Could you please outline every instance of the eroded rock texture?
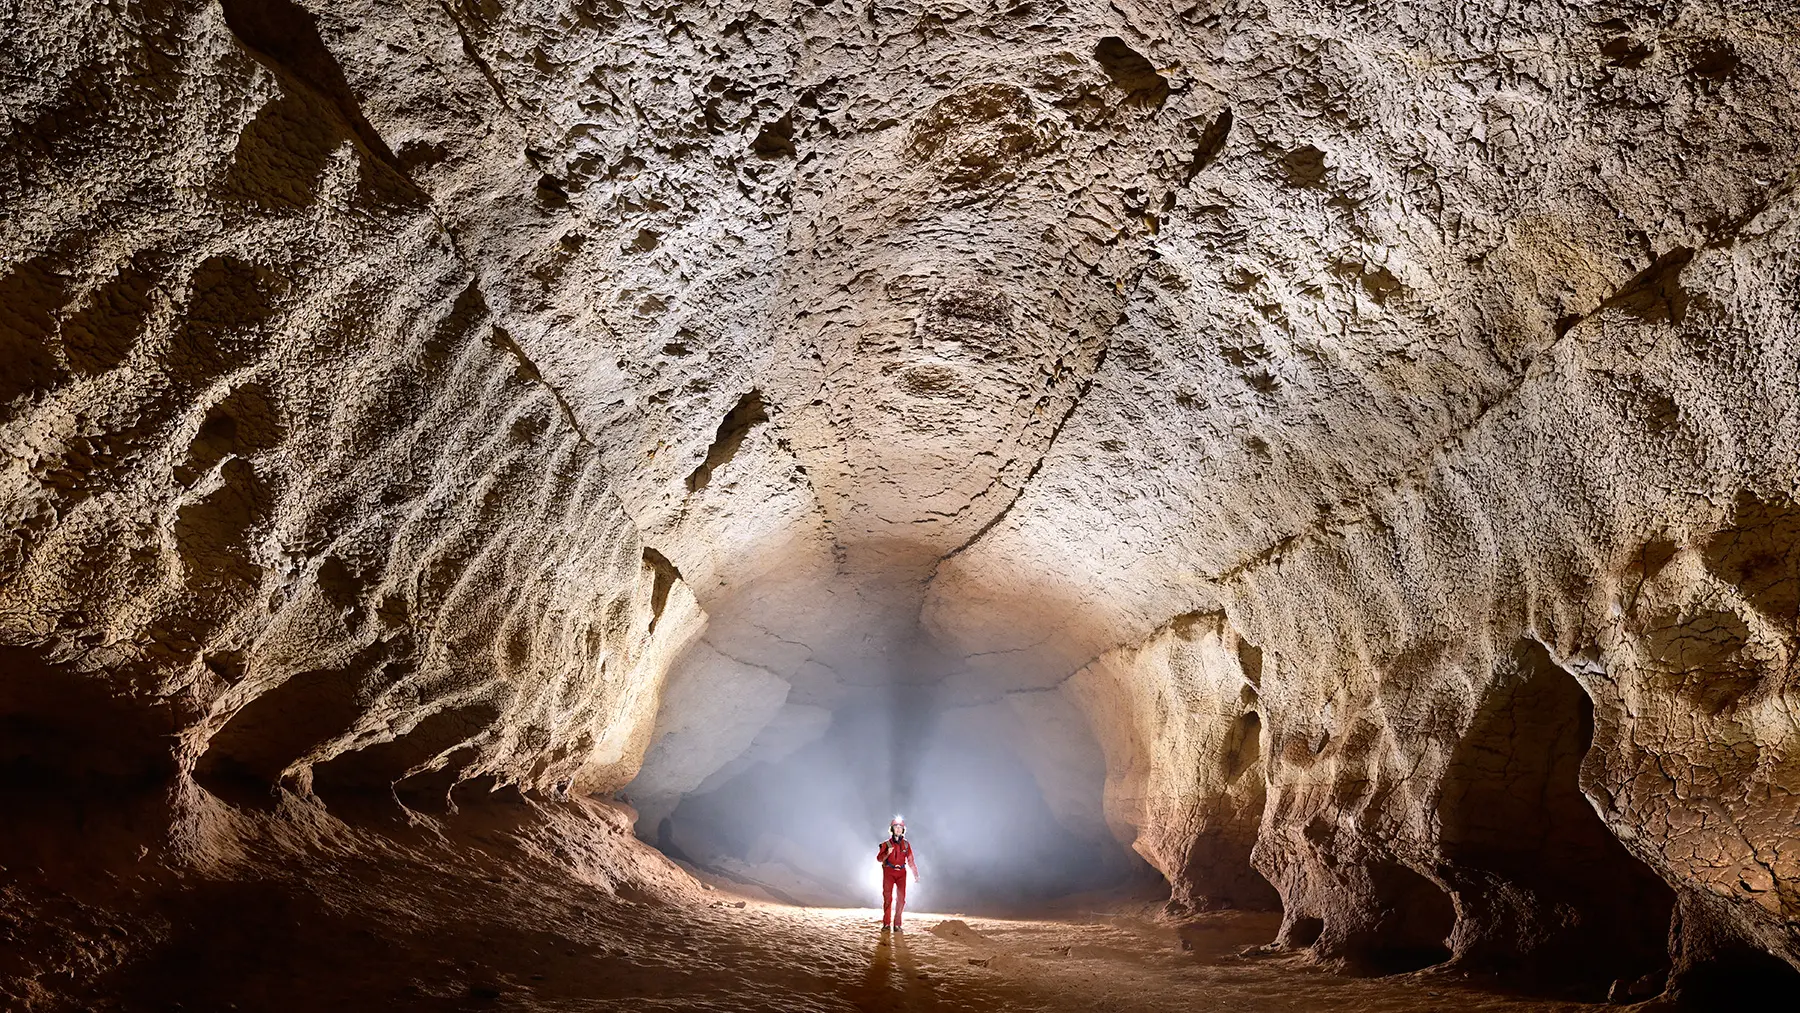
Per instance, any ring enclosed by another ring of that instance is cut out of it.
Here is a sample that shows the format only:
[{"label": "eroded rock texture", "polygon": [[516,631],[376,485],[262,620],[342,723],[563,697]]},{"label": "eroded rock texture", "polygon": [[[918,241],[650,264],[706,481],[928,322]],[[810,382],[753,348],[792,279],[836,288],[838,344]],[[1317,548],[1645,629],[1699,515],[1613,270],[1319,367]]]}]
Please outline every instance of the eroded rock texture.
[{"label": "eroded rock texture", "polygon": [[[16,26],[15,157],[9,185],[7,481],[10,522],[3,587],[9,706],[35,724],[8,740],[30,754],[66,749],[73,764],[97,748],[134,764],[170,763],[203,778],[382,785],[446,765],[529,784],[615,786],[633,775],[666,657],[700,622],[685,587],[662,587],[594,444],[491,309],[480,278],[400,159],[368,122],[308,13],[288,5],[53,11],[56,39]],[[90,709],[117,712],[117,728],[100,726]]]},{"label": "eroded rock texture", "polygon": [[443,799],[454,783],[512,784],[546,797],[624,789],[651,819],[820,739],[837,713],[906,691],[997,730],[1041,782],[1048,807],[1077,834],[1111,833],[1166,875],[1182,907],[1282,907],[1281,945],[1373,971],[1441,963],[1553,980],[1585,976],[1693,996],[1800,962],[1800,684],[1800,425],[1796,15],[1788,3],[1307,3],[709,4],[126,0],[36,4],[1,13],[8,160],[0,182],[0,407],[6,535],[0,542],[0,756],[16,769],[172,791],[171,823],[208,811],[191,791],[261,806],[272,786],[297,797]]}]

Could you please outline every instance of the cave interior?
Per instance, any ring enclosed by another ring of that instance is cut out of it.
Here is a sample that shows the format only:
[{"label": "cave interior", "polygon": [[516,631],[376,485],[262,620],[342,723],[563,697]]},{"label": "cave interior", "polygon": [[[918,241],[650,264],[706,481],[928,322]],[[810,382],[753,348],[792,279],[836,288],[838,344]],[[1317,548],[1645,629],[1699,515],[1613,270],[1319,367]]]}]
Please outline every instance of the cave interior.
[{"label": "cave interior", "polygon": [[[1800,138],[1800,12],[1781,0],[1467,5],[1427,0],[653,2],[649,0],[44,0],[0,12],[6,157],[0,180],[0,1004],[9,1009],[1118,1010],[1786,1010],[1800,1000]],[[900,813],[919,858],[904,933],[883,931],[877,845]]]}]

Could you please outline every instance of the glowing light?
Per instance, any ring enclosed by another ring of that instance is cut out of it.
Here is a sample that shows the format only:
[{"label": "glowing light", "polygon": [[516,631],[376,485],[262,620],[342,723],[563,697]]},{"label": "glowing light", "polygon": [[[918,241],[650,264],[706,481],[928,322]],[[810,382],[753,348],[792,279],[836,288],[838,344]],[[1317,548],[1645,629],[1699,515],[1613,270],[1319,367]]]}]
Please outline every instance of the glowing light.
[{"label": "glowing light", "polygon": [[868,878],[865,883],[866,897],[872,907],[880,907],[883,885],[883,866],[878,862],[870,862],[866,867],[869,871]]}]

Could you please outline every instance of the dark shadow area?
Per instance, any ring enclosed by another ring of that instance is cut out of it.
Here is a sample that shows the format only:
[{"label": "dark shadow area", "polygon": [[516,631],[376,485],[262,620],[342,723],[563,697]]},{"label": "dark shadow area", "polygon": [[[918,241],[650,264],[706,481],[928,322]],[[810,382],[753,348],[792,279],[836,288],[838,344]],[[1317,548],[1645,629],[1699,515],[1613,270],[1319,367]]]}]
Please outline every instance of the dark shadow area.
[{"label": "dark shadow area", "polygon": [[1284,949],[1304,949],[1315,944],[1323,933],[1324,923],[1322,918],[1307,916],[1290,918],[1285,921],[1276,943]]},{"label": "dark shadow area", "polygon": [[[0,796],[11,819],[0,846],[0,1009],[273,1011],[507,1009],[537,998],[569,1009],[599,994],[626,992],[645,960],[618,952],[622,937],[660,954],[680,945],[683,928],[643,914],[651,902],[628,880],[597,889],[527,845],[533,834],[550,834],[590,804],[550,807],[529,805],[515,792],[479,792],[453,821],[412,827],[392,803],[373,796],[358,827],[337,824],[316,811],[298,823],[276,813],[229,811],[208,802],[177,814],[161,790],[106,796],[45,790],[30,798]],[[577,831],[576,848],[591,846],[623,829],[623,816],[615,826],[602,819]],[[193,862],[169,846],[173,835],[229,862]],[[533,903],[521,905],[521,882],[539,886]],[[672,974],[663,987],[682,986]]]},{"label": "dark shadow area", "polygon": [[857,1009],[865,1012],[936,1009],[939,1005],[937,997],[910,950],[904,933],[883,933],[878,939],[867,971],[856,987],[850,991],[849,997]]},{"label": "dark shadow area", "polygon": [[1443,963],[1451,957],[1449,938],[1457,920],[1453,901],[1435,882],[1397,862],[1380,862],[1367,870],[1379,910],[1373,930],[1351,934],[1343,948],[1351,969],[1359,973],[1378,975],[1406,973]]},{"label": "dark shadow area", "polygon": [[298,673],[245,703],[209,740],[206,751],[198,758],[193,771],[194,779],[210,793],[244,806],[265,797],[287,767],[322,742],[347,731],[360,711],[362,682],[384,659],[386,645],[379,642],[359,653],[343,668]]},{"label": "dark shadow area", "polygon": [[1192,841],[1185,858],[1184,870],[1174,885],[1168,907],[1171,914],[1202,912],[1229,909],[1257,911],[1281,911],[1280,893],[1251,865],[1250,857],[1254,842],[1253,833],[1244,839],[1217,832],[1197,835]]},{"label": "dark shadow area", "polygon": [[1669,888],[1612,835],[1579,788],[1580,766],[1593,737],[1592,703],[1572,676],[1557,666],[1540,644],[1521,640],[1453,756],[1439,803],[1445,866],[1438,872],[1458,895],[1463,913],[1451,942],[1460,968],[1501,974],[1525,987],[1584,990],[1599,999],[1614,980],[1635,980],[1667,967],[1666,936],[1674,898]]},{"label": "dark shadow area", "polygon": [[1739,1011],[1788,1009],[1800,1004],[1800,970],[1761,950],[1741,945],[1723,950],[1680,976],[1673,990],[1682,1008],[1713,1013],[1735,1013]]},{"label": "dark shadow area", "polygon": [[120,699],[102,679],[89,677],[45,662],[31,649],[0,646],[0,778],[0,785],[29,786],[51,783],[81,790],[146,788],[165,783],[175,774],[173,757],[175,720],[163,701]]},{"label": "dark shadow area", "polygon": [[893,950],[886,935],[878,939],[868,970],[851,996],[858,1008],[864,1010],[878,1007],[890,997],[886,994],[892,989],[893,965]]},{"label": "dark shadow area", "polygon": [[227,25],[240,42],[270,69],[307,85],[332,102],[358,138],[369,151],[399,171],[397,158],[365,117],[339,63],[322,41],[316,19],[310,12],[288,0],[220,0]]},{"label": "dark shadow area", "polygon": [[[388,742],[371,744],[342,754],[312,768],[313,791],[332,804],[344,796],[373,792],[385,795],[386,790],[401,782],[406,773],[431,761],[450,748],[479,734],[499,717],[499,711],[485,702],[450,707],[426,716],[410,730]],[[453,781],[429,788],[438,796],[449,791]],[[447,764],[443,769],[447,777],[453,777],[459,765]],[[408,786],[415,790],[428,787],[422,783]]]},{"label": "dark shadow area", "polygon": [[1716,1013],[1794,1008],[1800,1001],[1800,971],[1745,939],[1720,900],[1694,892],[1682,893],[1669,932],[1669,948],[1676,966],[1668,979],[1668,996],[1682,1009]]}]

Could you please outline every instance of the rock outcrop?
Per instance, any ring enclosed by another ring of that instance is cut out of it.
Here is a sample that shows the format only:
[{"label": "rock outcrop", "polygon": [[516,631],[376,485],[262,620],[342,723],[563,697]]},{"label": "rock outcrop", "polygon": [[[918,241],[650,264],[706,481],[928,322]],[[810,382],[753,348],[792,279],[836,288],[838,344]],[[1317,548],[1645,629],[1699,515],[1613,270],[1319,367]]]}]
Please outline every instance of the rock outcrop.
[{"label": "rock outcrop", "polygon": [[1636,994],[1700,997],[1800,967],[1800,681],[1800,195],[1795,13],[1784,4],[1110,3],[674,5],[558,0],[382,5],[297,0],[56,2],[1,13],[8,122],[0,231],[0,760],[17,778],[160,794],[165,837],[215,806],[354,806],[371,796],[439,808],[455,785],[514,786],[542,799],[624,790],[656,825],[681,801],[820,741],[833,715],[909,693],[1013,749],[1071,833],[1128,845],[1166,877],[1181,908],[1281,907],[1280,946],[1373,972],[1441,964],[1557,982],[1593,976]]}]

